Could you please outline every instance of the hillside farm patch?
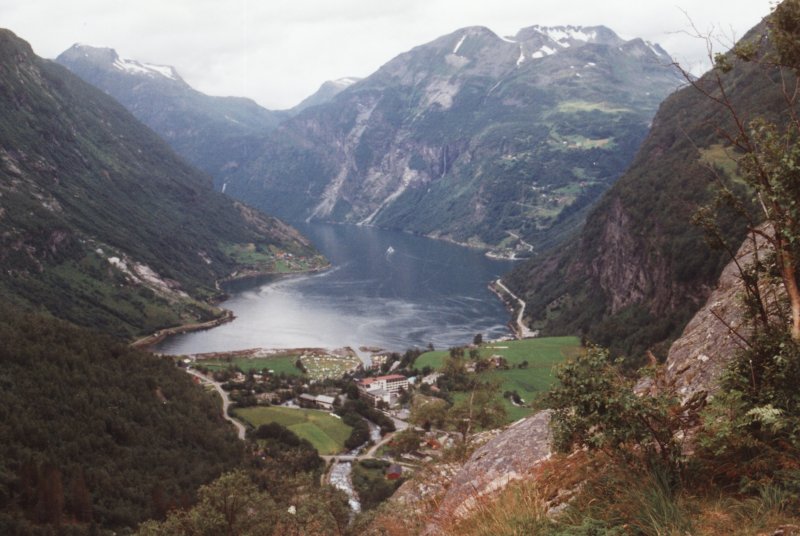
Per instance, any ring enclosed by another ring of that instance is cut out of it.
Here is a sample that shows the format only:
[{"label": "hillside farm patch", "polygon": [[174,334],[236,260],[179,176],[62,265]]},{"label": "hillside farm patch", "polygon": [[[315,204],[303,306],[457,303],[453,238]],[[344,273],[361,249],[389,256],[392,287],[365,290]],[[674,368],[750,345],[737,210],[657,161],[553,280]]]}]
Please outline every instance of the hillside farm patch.
[{"label": "hillside farm patch", "polygon": [[268,407],[253,407],[236,409],[234,413],[237,418],[246,422],[255,428],[261,425],[275,422],[284,426],[291,430],[301,438],[308,440],[318,451],[322,455],[336,454],[344,450],[344,442],[350,435],[352,429],[338,418],[324,411],[272,406]]}]

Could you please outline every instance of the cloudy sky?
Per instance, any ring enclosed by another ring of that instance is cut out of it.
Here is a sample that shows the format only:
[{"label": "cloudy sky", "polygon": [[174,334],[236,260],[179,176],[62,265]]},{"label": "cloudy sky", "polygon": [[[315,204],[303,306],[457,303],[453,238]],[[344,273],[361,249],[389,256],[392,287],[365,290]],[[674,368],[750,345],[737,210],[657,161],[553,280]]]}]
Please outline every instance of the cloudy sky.
[{"label": "cloudy sky", "polygon": [[0,24],[30,42],[37,54],[52,59],[75,42],[115,48],[121,56],[147,62],[173,65],[192,86],[208,94],[249,96],[270,109],[291,107],[316,90],[323,81],[348,76],[367,76],[397,54],[465,26],[483,25],[502,35],[514,35],[519,28],[534,25],[606,25],[625,38],[641,37],[661,44],[673,57],[699,74],[705,69],[706,43],[693,37],[686,13],[701,32],[721,34],[723,42],[741,36],[770,11],[772,0],[225,0],[0,0]]}]

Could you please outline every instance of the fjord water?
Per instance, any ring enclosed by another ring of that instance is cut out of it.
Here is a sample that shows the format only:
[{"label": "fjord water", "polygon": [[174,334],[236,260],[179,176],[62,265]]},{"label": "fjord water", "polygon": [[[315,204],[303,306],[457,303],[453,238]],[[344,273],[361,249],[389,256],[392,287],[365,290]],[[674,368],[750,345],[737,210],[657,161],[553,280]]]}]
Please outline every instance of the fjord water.
[{"label": "fjord water", "polygon": [[270,348],[322,347],[327,348],[370,346],[396,351],[433,344],[437,348],[469,343],[477,332],[490,339],[508,334],[509,314],[499,299],[487,289],[487,284],[512,268],[512,262],[489,259],[478,251],[444,242],[402,233],[357,226],[318,224],[296,225],[334,265],[323,273],[269,279],[236,281],[225,286],[230,298],[220,305],[235,312],[237,320],[210,330],[179,335],[164,341],[156,350],[171,354],[181,354],[225,351],[259,347]]}]

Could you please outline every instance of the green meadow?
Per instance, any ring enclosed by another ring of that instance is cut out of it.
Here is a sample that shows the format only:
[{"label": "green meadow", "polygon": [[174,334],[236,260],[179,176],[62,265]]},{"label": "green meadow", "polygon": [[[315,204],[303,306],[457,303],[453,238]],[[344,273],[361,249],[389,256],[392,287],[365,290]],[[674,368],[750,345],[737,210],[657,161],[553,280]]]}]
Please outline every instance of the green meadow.
[{"label": "green meadow", "polygon": [[259,372],[265,369],[272,370],[277,374],[282,373],[289,375],[301,376],[302,372],[294,365],[299,355],[297,354],[283,354],[260,358],[251,358],[243,357],[227,359],[219,359],[201,360],[197,362],[197,365],[206,367],[210,370],[223,370],[233,366],[246,373],[251,370]]},{"label": "green meadow", "polygon": [[340,453],[344,450],[344,443],[351,433],[351,427],[344,424],[341,420],[324,411],[271,406],[267,407],[248,407],[234,410],[235,416],[256,428],[260,425],[275,422],[288,428],[300,437],[309,441],[321,455],[328,455]]}]

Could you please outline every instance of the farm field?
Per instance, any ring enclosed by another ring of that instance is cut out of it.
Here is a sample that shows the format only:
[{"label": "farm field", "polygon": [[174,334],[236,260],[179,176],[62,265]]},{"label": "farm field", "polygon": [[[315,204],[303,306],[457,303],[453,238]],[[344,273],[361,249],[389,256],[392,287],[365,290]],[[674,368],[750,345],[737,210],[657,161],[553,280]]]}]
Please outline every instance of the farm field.
[{"label": "farm field", "polygon": [[255,427],[272,422],[276,422],[288,428],[300,437],[309,441],[318,451],[322,455],[337,454],[344,450],[344,443],[351,433],[351,427],[347,426],[338,418],[324,411],[271,406],[269,407],[254,407],[235,409],[235,416]]},{"label": "farm field", "polygon": [[[554,381],[553,366],[577,354],[580,350],[580,340],[576,337],[546,337],[484,344],[480,348],[481,357],[487,358],[494,355],[500,355],[506,359],[510,368],[506,370],[489,370],[479,373],[482,379],[499,379],[501,383],[501,391],[517,391],[522,399],[527,403],[531,402],[538,394],[548,390]],[[415,362],[414,366],[418,369],[428,366],[434,369],[441,368],[449,351],[435,351],[422,354]],[[533,411],[529,408],[519,407],[504,398],[504,403],[508,412],[508,421],[512,422],[528,415]],[[516,368],[523,360],[528,362],[527,368]]]}]

